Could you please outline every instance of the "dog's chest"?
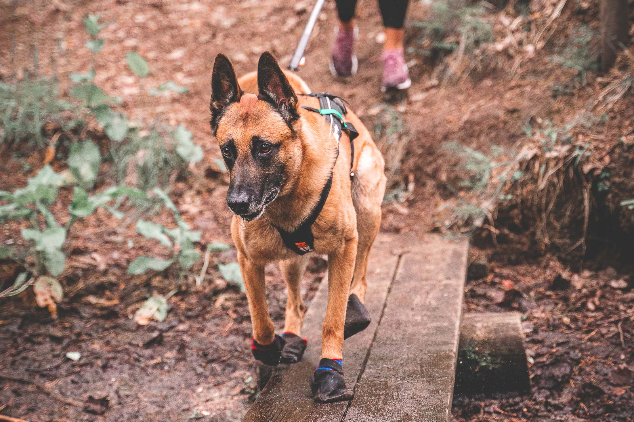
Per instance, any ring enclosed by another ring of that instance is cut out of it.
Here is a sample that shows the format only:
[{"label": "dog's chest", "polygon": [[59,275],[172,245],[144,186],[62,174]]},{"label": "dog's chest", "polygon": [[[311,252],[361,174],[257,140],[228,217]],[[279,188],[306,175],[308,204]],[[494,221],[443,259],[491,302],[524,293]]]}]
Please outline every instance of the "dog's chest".
[{"label": "dog's chest", "polygon": [[[274,227],[266,223],[253,224],[248,223],[243,226],[239,222],[239,236],[243,247],[248,256],[255,260],[269,262],[290,259],[300,256],[285,246],[279,233]],[[314,238],[314,254],[328,254],[338,249],[347,237],[345,227],[335,224],[328,227],[323,227],[316,223],[312,227]]]}]

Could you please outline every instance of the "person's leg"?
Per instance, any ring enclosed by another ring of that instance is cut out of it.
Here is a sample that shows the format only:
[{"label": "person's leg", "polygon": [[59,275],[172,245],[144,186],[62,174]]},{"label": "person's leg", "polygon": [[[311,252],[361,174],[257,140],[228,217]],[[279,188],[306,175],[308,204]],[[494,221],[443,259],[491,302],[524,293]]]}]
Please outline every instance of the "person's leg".
[{"label": "person's leg", "polygon": [[334,75],[345,76],[349,76],[356,73],[357,69],[357,60],[353,53],[354,41],[356,29],[354,18],[357,0],[336,0],[337,12],[338,12],[339,24],[336,30],[336,37],[332,52],[332,59],[330,65],[331,71]]},{"label": "person's leg", "polygon": [[336,0],[336,4],[339,21],[342,23],[348,23],[352,21],[355,15],[356,6],[357,0]]},{"label": "person's leg", "polygon": [[404,48],[404,23],[409,0],[379,0],[379,6],[381,11],[386,37],[383,50],[384,71],[383,80],[383,89],[406,89],[411,85],[406,64],[405,64],[403,52]]}]

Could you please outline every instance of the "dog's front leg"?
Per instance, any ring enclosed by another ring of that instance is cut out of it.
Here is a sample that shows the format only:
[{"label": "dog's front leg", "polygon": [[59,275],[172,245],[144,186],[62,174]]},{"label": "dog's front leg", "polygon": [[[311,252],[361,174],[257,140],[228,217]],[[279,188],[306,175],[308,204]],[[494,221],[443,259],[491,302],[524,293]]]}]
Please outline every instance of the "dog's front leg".
[{"label": "dog's front leg", "polygon": [[279,363],[281,355],[281,351],[284,345],[284,340],[279,336],[275,335],[274,326],[270,318],[266,300],[265,279],[264,264],[258,264],[250,260],[243,253],[238,253],[238,260],[243,276],[249,308],[252,324],[253,335],[252,344],[252,352],[255,358],[268,365],[276,366]]},{"label": "dog's front leg", "polygon": [[309,259],[309,255],[304,255],[285,260],[280,262],[280,269],[287,286],[288,294],[285,316],[285,321],[283,337],[285,342],[281,358],[281,363],[296,363],[300,361],[307,347],[307,339],[301,337],[300,333],[307,308],[302,299],[300,290],[301,280]]},{"label": "dog's front leg", "polygon": [[349,288],[353,273],[357,249],[357,237],[355,232],[355,237],[345,240],[341,248],[328,255],[328,303],[322,330],[322,350],[321,361],[311,380],[311,388],[316,401],[324,403],[351,399],[352,394],[347,392],[343,376],[343,364],[342,359],[344,336],[344,327]]}]

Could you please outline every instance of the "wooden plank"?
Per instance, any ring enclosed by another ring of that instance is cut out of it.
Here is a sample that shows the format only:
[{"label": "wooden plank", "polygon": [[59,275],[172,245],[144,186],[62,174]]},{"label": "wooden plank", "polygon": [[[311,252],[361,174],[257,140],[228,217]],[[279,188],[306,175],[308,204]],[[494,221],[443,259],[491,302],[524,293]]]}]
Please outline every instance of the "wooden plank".
[{"label": "wooden plank", "polygon": [[[309,380],[320,359],[321,347],[321,330],[327,302],[327,281],[324,279],[306,314],[302,335],[308,338],[308,346],[303,358],[299,363],[291,365],[281,365],[275,371],[264,389],[242,421],[249,422],[278,421],[289,422],[293,421],[312,422],[341,421],[349,403],[342,402],[325,405],[314,403],[309,386]],[[366,330],[346,340],[344,346],[344,375],[348,389],[354,388],[361,372],[378,325],[379,318],[383,309],[390,285],[394,277],[399,257],[397,237],[380,233],[370,254],[367,277],[369,282],[366,297],[366,306],[372,317],[372,322]]]},{"label": "wooden plank", "polygon": [[463,291],[467,264],[468,241],[457,242],[430,236],[402,256],[366,366],[360,380],[357,384],[355,396],[345,416],[346,421],[362,422],[415,421],[447,421],[450,415],[459,337]]},{"label": "wooden plank", "polygon": [[500,313],[484,312],[479,312],[464,315],[461,323],[458,360],[456,373],[455,394],[472,395],[489,395],[502,393],[506,395],[526,394],[530,392],[530,381],[521,323],[521,314],[517,312],[504,312]]}]

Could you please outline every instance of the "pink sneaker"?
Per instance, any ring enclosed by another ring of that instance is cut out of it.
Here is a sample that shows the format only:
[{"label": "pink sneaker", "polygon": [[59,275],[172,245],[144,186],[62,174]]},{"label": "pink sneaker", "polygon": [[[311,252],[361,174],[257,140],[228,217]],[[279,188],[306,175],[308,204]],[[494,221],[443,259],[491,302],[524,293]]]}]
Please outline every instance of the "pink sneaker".
[{"label": "pink sneaker", "polygon": [[358,34],[358,27],[356,27],[351,31],[347,31],[341,30],[338,26],[335,29],[335,40],[332,52],[330,67],[331,73],[335,76],[340,76],[345,77],[353,75],[357,73],[358,65],[357,57],[353,53],[354,40]]},{"label": "pink sneaker", "polygon": [[411,85],[411,81],[409,77],[407,66],[405,62],[402,50],[395,49],[393,50],[385,50],[382,55],[382,59],[384,63],[383,81],[382,90],[384,92],[388,90],[403,90],[409,88]]}]

